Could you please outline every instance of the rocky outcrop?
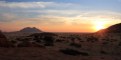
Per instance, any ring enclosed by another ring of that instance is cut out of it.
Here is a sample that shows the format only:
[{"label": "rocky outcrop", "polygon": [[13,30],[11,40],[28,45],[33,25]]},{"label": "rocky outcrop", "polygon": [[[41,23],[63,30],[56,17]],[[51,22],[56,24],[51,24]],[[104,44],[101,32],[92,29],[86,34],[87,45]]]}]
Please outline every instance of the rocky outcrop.
[{"label": "rocky outcrop", "polygon": [[106,29],[101,30],[96,33],[121,33],[121,23],[119,23],[114,25],[113,25],[109,27]]},{"label": "rocky outcrop", "polygon": [[9,41],[7,39],[0,30],[0,47],[11,47],[12,45],[13,44]]}]

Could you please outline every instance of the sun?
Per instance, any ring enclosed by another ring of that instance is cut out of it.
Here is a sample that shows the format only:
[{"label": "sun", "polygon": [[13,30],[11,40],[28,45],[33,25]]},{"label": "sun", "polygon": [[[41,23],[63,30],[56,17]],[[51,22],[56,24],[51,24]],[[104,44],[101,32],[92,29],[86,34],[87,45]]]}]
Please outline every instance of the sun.
[{"label": "sun", "polygon": [[94,28],[96,31],[106,28],[106,22],[104,21],[95,21],[94,24]]}]

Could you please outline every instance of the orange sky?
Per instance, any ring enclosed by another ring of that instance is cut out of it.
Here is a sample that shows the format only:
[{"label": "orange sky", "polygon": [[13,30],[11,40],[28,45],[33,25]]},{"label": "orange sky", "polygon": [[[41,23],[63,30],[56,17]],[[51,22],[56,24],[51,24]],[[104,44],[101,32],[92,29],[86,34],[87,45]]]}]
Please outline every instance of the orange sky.
[{"label": "orange sky", "polygon": [[[66,24],[61,24],[63,25],[59,24],[61,25],[56,24],[52,25],[54,24],[49,25],[51,24],[44,25],[38,24],[30,24],[26,25],[23,23],[22,23],[18,22],[20,23],[15,23],[1,24],[0,27],[3,31],[17,31],[25,27],[29,27],[27,26],[32,27],[36,27],[44,31],[53,32],[95,32],[99,30],[95,28],[99,26],[97,25],[94,24],[96,23],[90,22],[83,23],[77,24],[68,24],[70,23]],[[112,25],[118,23],[116,22],[114,23],[106,23],[102,26],[105,28],[106,28]]]},{"label": "orange sky", "polygon": [[115,1],[114,3],[114,0],[46,0],[48,1],[41,0],[35,1],[37,0],[20,0],[22,1],[14,0],[4,0],[0,1],[0,30],[5,31],[17,31],[23,28],[28,27],[35,27],[40,29],[44,31],[53,32],[95,32],[101,29],[107,28],[108,27],[114,24],[119,23],[121,22],[121,10],[120,5],[121,5],[120,1],[116,0]]}]

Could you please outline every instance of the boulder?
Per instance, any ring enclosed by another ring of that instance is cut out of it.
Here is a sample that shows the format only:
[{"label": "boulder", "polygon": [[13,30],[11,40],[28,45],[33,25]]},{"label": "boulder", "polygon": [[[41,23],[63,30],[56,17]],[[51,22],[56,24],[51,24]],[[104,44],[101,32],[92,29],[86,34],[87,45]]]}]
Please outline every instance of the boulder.
[{"label": "boulder", "polygon": [[0,31],[0,47],[8,47],[12,46],[12,43],[9,41],[7,39],[4,34]]}]

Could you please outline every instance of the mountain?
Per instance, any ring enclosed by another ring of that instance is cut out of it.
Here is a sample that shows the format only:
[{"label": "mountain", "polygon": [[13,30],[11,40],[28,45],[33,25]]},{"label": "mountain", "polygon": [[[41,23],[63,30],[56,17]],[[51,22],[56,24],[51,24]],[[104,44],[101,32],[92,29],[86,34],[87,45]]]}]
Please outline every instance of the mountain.
[{"label": "mountain", "polygon": [[121,23],[119,23],[114,25],[113,25],[107,28],[108,29],[103,29],[97,32],[98,33],[121,33]]},{"label": "mountain", "polygon": [[8,32],[4,32],[4,34],[9,40],[13,40],[17,38],[17,37],[24,36],[28,36],[34,33],[39,33],[44,32],[40,30],[35,27],[26,27],[18,31]]},{"label": "mountain", "polygon": [[42,31],[35,27],[30,28],[32,27],[27,27],[22,29],[18,32],[29,33],[38,33],[42,32]]}]

